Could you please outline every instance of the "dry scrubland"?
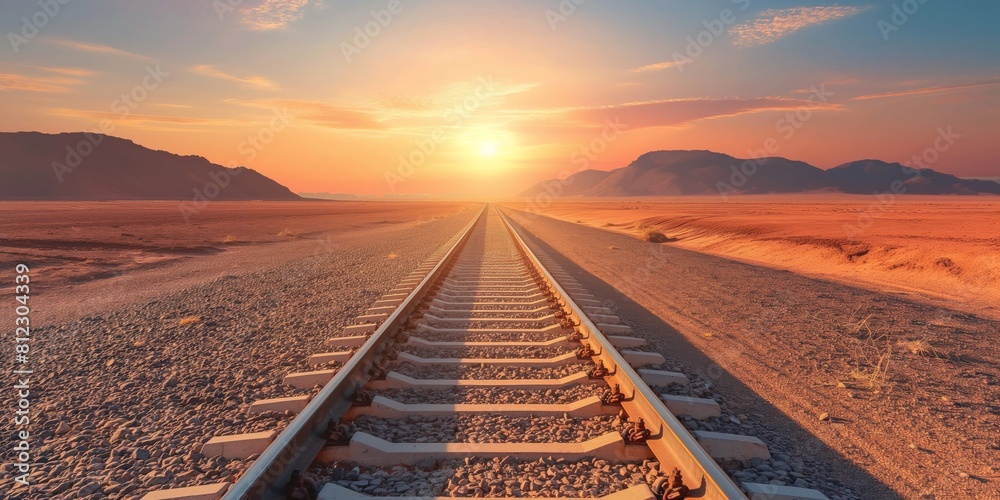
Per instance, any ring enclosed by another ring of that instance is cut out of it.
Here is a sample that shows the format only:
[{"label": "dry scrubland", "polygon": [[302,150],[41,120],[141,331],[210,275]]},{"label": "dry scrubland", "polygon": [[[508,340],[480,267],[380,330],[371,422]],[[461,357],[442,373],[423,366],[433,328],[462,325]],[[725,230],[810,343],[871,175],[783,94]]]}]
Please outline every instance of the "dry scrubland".
[{"label": "dry scrubland", "polygon": [[950,307],[1000,318],[1000,197],[907,196],[881,201],[873,196],[836,195],[802,196],[730,196],[726,202],[719,197],[656,198],[561,201],[542,207],[511,203],[511,207],[536,211],[557,218],[661,241],[679,247],[888,291],[915,294]]},{"label": "dry scrubland", "polygon": [[456,211],[464,204],[347,202],[216,202],[186,219],[179,203],[166,201],[144,202],[0,202],[0,266],[27,260],[34,264],[34,270],[43,270],[49,282],[64,281],[76,283],[109,277],[195,256],[211,255],[247,245],[273,244],[296,239],[312,239],[322,243],[335,238],[332,232],[382,225],[423,223]]},{"label": "dry scrubland", "polygon": [[305,201],[301,202],[214,202],[186,220],[177,201],[144,202],[125,201],[119,202],[0,202],[0,269],[12,269],[17,262],[30,264],[36,299],[34,322],[50,322],[117,308],[216,277],[237,274],[307,256],[333,255],[342,248],[347,235],[366,234],[373,238],[385,231],[401,227],[416,228],[473,206],[462,203]]}]

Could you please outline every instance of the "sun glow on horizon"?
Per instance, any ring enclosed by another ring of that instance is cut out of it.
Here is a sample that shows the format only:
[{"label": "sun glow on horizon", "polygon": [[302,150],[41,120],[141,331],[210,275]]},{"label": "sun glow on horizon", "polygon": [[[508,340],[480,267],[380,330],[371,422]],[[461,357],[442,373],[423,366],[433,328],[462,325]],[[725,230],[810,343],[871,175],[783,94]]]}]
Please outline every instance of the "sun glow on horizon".
[{"label": "sun glow on horizon", "polygon": [[480,146],[480,153],[484,156],[488,157],[492,157],[497,155],[499,151],[499,145],[497,141],[484,141]]}]

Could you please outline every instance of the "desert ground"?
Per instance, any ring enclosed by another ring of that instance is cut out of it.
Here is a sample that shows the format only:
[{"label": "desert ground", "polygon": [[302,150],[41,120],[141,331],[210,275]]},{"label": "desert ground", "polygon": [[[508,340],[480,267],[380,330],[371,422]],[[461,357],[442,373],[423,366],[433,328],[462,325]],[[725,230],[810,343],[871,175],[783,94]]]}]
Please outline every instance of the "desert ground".
[{"label": "desert ground", "polygon": [[[305,368],[305,354],[326,351],[325,342],[458,232],[476,213],[481,204],[341,202],[213,203],[186,223],[174,203],[0,203],[0,266],[8,270],[22,260],[32,266],[33,352],[38,463],[35,486],[11,490],[10,468],[0,471],[0,491],[14,491],[12,498],[136,498],[149,490],[236,477],[247,463],[207,460],[196,452],[214,434],[257,431],[270,422],[245,415],[253,400],[280,395],[283,374]],[[580,208],[566,220],[509,210],[538,246],[560,261],[677,368],[706,383],[701,390],[724,399],[728,412],[777,452],[803,462],[835,491],[842,487],[864,498],[1000,498],[1000,416],[1000,355],[995,341],[1000,322],[931,300],[931,295],[877,291],[875,282],[766,265],[685,248],[678,242],[652,244],[634,236],[635,210],[591,210],[594,219],[583,225]],[[801,209],[793,221],[798,233],[833,234],[840,222],[830,211]],[[766,210],[737,204],[776,239],[788,222],[768,215],[792,209],[778,203]],[[974,228],[989,230],[987,207],[973,221],[951,220],[954,232],[974,241]],[[865,235],[892,234],[903,243],[908,229],[877,219]],[[968,267],[962,256],[975,251],[958,242],[943,256]],[[798,252],[798,245],[768,247],[767,253]],[[11,323],[11,310],[1,310],[0,320]],[[919,220],[942,220],[933,211]],[[902,247],[919,256],[924,247]],[[931,229],[913,224],[913,233]]]},{"label": "desert ground", "polygon": [[[756,431],[770,446],[784,446],[816,460],[865,498],[1000,498],[1000,407],[1000,351],[996,342],[1000,321],[926,302],[923,296],[877,291],[870,281],[864,288],[839,280],[803,274],[686,249],[672,243],[653,244],[606,224],[596,218],[602,214],[611,222],[631,224],[619,208],[585,211],[568,202],[554,207],[574,222],[528,212],[510,210],[542,249],[561,257],[565,268],[576,272],[578,280],[649,339],[679,369],[690,368],[711,381],[715,391],[726,396],[730,410],[768,429]],[[757,207],[738,205],[747,213],[760,213],[748,224],[782,226],[781,218],[769,225],[767,213],[790,209],[774,206],[767,212]],[[795,261],[796,246],[785,244],[783,255],[768,258]],[[807,231],[809,211],[799,209],[799,231]],[[954,222],[950,227],[969,232],[976,222]],[[595,219],[589,224],[575,223],[589,213]],[[951,256],[967,251],[959,242]],[[932,228],[915,227],[917,235]]]},{"label": "desert ground", "polygon": [[[15,261],[31,265],[33,422],[36,465],[31,488],[15,488],[8,463],[0,474],[0,489],[11,498],[140,498],[144,492],[167,485],[185,485],[240,473],[246,462],[210,463],[195,455],[203,442],[218,432],[244,432],[268,424],[246,415],[246,406],[263,394],[275,393],[284,374],[306,366],[301,353],[321,351],[328,336],[341,329],[423,260],[453,237],[474,215],[474,205],[449,204],[295,202],[282,204],[214,203],[189,227],[177,212],[177,203],[3,203],[4,274],[12,285]],[[13,325],[13,307],[0,312],[1,320]],[[13,419],[4,419],[0,429],[10,436]],[[0,403],[11,408],[13,391],[6,392]],[[230,235],[242,244],[224,244]],[[157,262],[135,265],[145,257]],[[211,250],[174,252],[177,248]],[[103,273],[91,274],[97,262]],[[213,468],[208,477],[196,471]]]},{"label": "desert ground", "polygon": [[19,262],[28,263],[39,286],[32,290],[37,299],[34,324],[42,324],[115,308],[215,278],[250,272],[305,257],[336,256],[342,245],[352,238],[376,238],[387,231],[414,228],[472,207],[463,203],[394,203],[313,201],[295,202],[213,202],[186,217],[179,202],[129,202],[0,202],[0,268],[11,269]]},{"label": "desert ground", "polygon": [[948,307],[1000,319],[1000,201],[997,197],[945,196],[772,195],[768,196],[693,197],[613,199],[597,201],[558,200],[554,202],[530,204],[514,203],[509,205],[573,222],[643,237],[660,232],[668,245],[903,295],[915,297]]}]

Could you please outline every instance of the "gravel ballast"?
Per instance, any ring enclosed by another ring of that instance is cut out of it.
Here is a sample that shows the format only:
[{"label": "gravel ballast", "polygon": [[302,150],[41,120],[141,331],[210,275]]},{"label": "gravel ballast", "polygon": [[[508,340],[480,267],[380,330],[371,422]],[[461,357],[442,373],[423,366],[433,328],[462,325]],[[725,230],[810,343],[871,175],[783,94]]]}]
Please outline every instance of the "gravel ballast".
[{"label": "gravel ballast", "polygon": [[591,459],[573,462],[555,458],[545,458],[534,461],[522,462],[510,458],[481,459],[471,458],[466,460],[451,460],[439,463],[430,458],[426,466],[418,468],[401,467],[369,468],[356,467],[352,464],[336,464],[310,469],[321,484],[329,482],[374,496],[531,497],[601,497],[642,483],[651,484],[668,473],[655,460],[641,463],[611,463],[605,460]]},{"label": "gravel ballast", "polygon": [[405,419],[386,419],[363,415],[351,422],[351,430],[368,433],[391,442],[402,443],[448,443],[453,442],[476,443],[579,443],[619,430],[616,426],[618,422],[617,416],[600,416],[589,418],[581,418],[561,416],[510,416],[502,414],[455,414],[446,416],[411,416]]},{"label": "gravel ballast", "polygon": [[[223,275],[199,285],[121,310],[33,330],[38,345],[32,391],[34,464],[31,486],[14,489],[9,467],[0,476],[0,490],[10,499],[62,498],[137,498],[149,491],[233,479],[247,467],[248,462],[206,458],[200,455],[201,445],[215,435],[284,428],[290,416],[246,416],[249,405],[259,399],[310,393],[281,386],[284,374],[308,368],[304,361],[309,354],[329,350],[324,341],[342,329],[467,224],[474,212],[469,211],[416,226],[403,225],[378,237],[346,235],[331,248],[323,247],[312,257],[283,263],[279,268],[250,271],[238,276]],[[43,307],[43,297],[37,297],[37,307]]]},{"label": "gravel ballast", "polygon": [[597,384],[573,385],[565,388],[547,389],[522,389],[499,387],[482,387],[452,388],[444,390],[414,389],[390,389],[376,392],[377,394],[402,403],[413,404],[497,404],[563,404],[575,402],[591,396],[600,396],[606,388]]}]

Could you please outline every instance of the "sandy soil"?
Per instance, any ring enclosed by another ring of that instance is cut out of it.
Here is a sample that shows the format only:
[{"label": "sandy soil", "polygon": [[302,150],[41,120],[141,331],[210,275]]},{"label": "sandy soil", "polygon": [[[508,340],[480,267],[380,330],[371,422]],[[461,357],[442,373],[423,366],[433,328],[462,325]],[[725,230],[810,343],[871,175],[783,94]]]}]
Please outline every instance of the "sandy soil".
[{"label": "sandy soil", "polygon": [[[996,342],[1000,322],[911,299],[688,250],[673,245],[648,243],[628,235],[547,217],[511,211],[514,220],[524,225],[532,242],[552,256],[678,368],[710,382],[744,423],[750,422],[765,443],[791,450],[804,460],[825,464],[831,474],[865,498],[1000,498],[1000,386],[1000,349]],[[770,211],[789,211],[775,205]]]},{"label": "sandy soil", "polygon": [[[908,196],[885,201],[873,196],[829,195],[824,196],[753,196],[731,197],[724,203],[717,197],[651,198],[590,201],[557,201],[545,207],[531,206],[531,210],[561,219],[639,236],[648,231],[657,231],[665,235],[670,245],[878,289],[913,295],[946,307],[1000,318],[1000,197]],[[524,209],[525,204],[509,204]]]},{"label": "sandy soil", "polygon": [[[33,309],[33,324],[41,325],[118,308],[214,278],[238,275],[307,256],[334,255],[348,239],[374,237],[403,228],[418,228],[430,222],[472,207],[464,203],[378,202],[317,202],[214,202],[186,221],[175,202],[0,202],[0,269],[12,269],[18,262],[30,265],[33,282],[32,295],[37,299]],[[13,283],[0,283],[0,290],[8,291]]]},{"label": "sandy soil", "polygon": [[[327,351],[326,339],[336,334],[427,257],[449,241],[475,215],[477,206],[449,204],[406,205],[402,204],[315,204],[312,208],[297,203],[260,210],[258,228],[237,209],[223,206],[213,224],[203,224],[204,235],[174,235],[191,246],[240,229],[247,239],[269,240],[212,253],[192,255],[148,268],[115,267],[117,275],[80,284],[58,282],[48,271],[64,270],[47,258],[32,269],[31,438],[33,464],[32,487],[13,487],[12,465],[8,460],[0,471],[0,496],[13,499],[62,498],[138,498],[152,489],[207,483],[233,477],[245,469],[247,462],[204,458],[197,451],[213,435],[282,428],[289,418],[247,417],[247,408],[254,400],[290,394],[280,383],[284,374],[305,369],[308,354]],[[182,230],[172,219],[175,206],[166,203],[139,215],[122,210],[116,219],[99,204],[93,218],[73,217],[92,236],[107,219],[134,232],[164,220],[142,233],[153,253],[173,236],[162,228]],[[300,237],[274,242],[276,226],[301,231]],[[0,395],[0,407],[13,408],[13,390]],[[6,436],[14,435],[13,419],[4,418],[0,430]],[[13,325],[13,307],[0,311],[0,321]],[[45,203],[41,206],[54,219],[67,214]],[[285,210],[285,219],[268,217],[269,210]],[[71,257],[76,248],[72,240],[64,246]],[[46,219],[46,215],[27,211],[28,216]],[[3,273],[12,282],[12,266]],[[5,217],[5,228],[15,226]]]}]

